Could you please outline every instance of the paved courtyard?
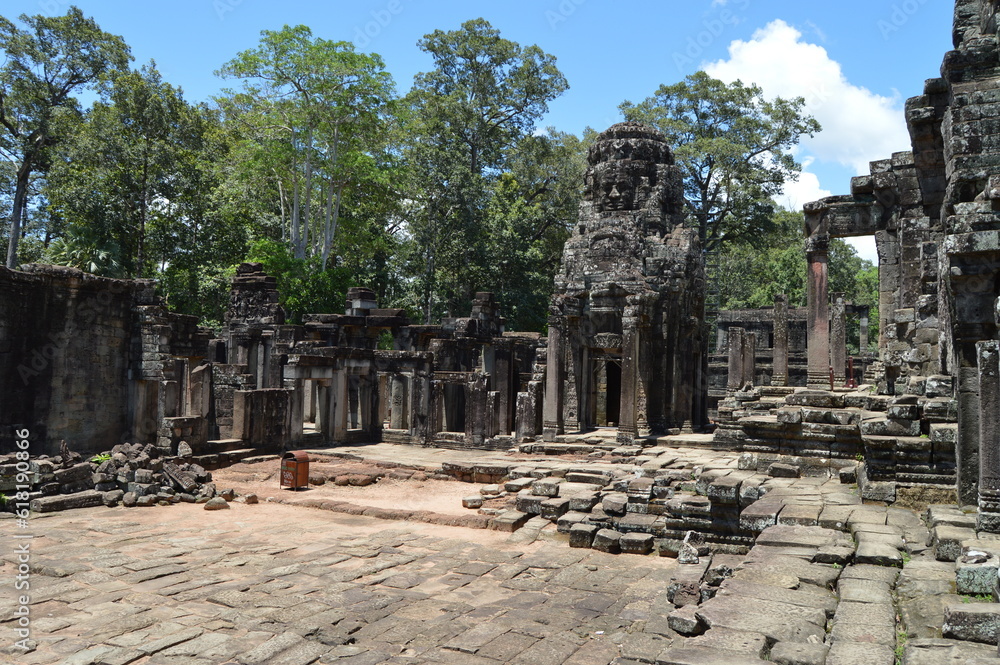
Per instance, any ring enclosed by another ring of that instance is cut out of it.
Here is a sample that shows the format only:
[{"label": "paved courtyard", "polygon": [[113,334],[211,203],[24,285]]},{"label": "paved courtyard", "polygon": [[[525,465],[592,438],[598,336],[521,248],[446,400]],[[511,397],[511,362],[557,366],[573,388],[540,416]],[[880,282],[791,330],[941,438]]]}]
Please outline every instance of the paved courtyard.
[{"label": "paved courtyard", "polygon": [[[8,646],[16,639],[10,606],[3,607],[3,659],[18,663],[212,665],[223,663],[286,665],[335,662],[347,664],[402,663],[605,665],[624,652],[658,653],[666,639],[643,631],[647,621],[664,621],[671,607],[663,595],[676,564],[673,559],[611,555],[571,548],[562,542],[481,530],[381,520],[269,503],[254,505],[232,504],[232,510],[213,512],[188,504],[130,510],[95,508],[32,518],[26,531],[15,529],[13,520],[0,521],[3,533],[31,534],[31,637],[37,647],[27,655]],[[9,593],[16,575],[15,556],[8,545],[0,574]]]}]

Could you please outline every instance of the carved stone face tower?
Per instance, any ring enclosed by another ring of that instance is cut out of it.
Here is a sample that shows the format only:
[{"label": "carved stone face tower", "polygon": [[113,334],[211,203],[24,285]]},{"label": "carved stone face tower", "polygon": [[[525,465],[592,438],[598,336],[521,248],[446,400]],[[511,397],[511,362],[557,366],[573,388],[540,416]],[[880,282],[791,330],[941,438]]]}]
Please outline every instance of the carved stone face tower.
[{"label": "carved stone face tower", "polygon": [[705,292],[704,264],[696,230],[684,225],[682,176],[664,137],[654,128],[638,123],[620,123],[604,132],[590,151],[579,223],[566,243],[550,311],[544,434],[549,439],[565,431],[580,431],[602,426],[618,426],[620,440],[630,442],[637,436],[706,424],[702,332]]}]

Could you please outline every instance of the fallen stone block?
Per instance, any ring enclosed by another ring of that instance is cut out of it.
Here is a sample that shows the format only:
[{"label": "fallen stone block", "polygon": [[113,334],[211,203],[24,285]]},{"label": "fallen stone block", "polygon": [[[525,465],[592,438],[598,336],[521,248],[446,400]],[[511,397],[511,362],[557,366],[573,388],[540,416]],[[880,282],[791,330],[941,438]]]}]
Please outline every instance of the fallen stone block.
[{"label": "fallen stone block", "polygon": [[592,548],[594,537],[598,530],[596,526],[584,524],[575,524],[569,529],[570,541],[570,547],[577,548]]},{"label": "fallen stone block", "polygon": [[994,554],[970,549],[956,560],[956,587],[959,594],[979,595],[992,594],[998,581],[998,573],[1000,573],[1000,559]]},{"label": "fallen stone block", "polygon": [[493,529],[498,531],[507,532],[513,532],[519,529],[531,519],[532,515],[516,510],[508,510],[493,518]]},{"label": "fallen stone block", "polygon": [[962,545],[963,541],[976,538],[974,529],[946,525],[942,524],[931,529],[931,535],[935,556],[938,561],[956,561],[962,554]]},{"label": "fallen stone block", "polygon": [[682,607],[671,612],[668,616],[668,624],[669,628],[682,635],[690,637],[702,634],[707,627],[696,615],[698,606],[693,604]]},{"label": "fallen stone block", "polygon": [[607,553],[612,553],[616,554],[620,552],[620,547],[619,542],[621,538],[622,534],[617,531],[609,529],[601,529],[595,534],[592,546],[595,550]]},{"label": "fallen stone block", "polygon": [[462,504],[464,508],[471,509],[477,509],[483,507],[484,500],[482,495],[477,495],[473,496],[467,496],[462,499]]},{"label": "fallen stone block", "polygon": [[29,510],[34,513],[42,513],[73,509],[92,507],[103,505],[103,493],[93,490],[88,490],[73,494],[42,497],[30,500]]},{"label": "fallen stone block", "polygon": [[537,480],[531,485],[531,491],[533,495],[549,498],[554,498],[559,496],[560,486],[565,479],[549,477]]},{"label": "fallen stone block", "polygon": [[553,522],[557,521],[561,516],[568,512],[570,503],[568,498],[551,498],[541,502],[540,511],[540,516]]},{"label": "fallen stone block", "polygon": [[777,462],[770,465],[767,470],[767,475],[776,478],[797,478],[801,477],[801,470],[796,466]]},{"label": "fallen stone block", "polygon": [[946,607],[942,632],[943,637],[960,640],[977,642],[996,645],[1000,631],[1000,604],[990,603],[963,603]]},{"label": "fallen stone block", "polygon": [[645,555],[652,551],[654,542],[654,538],[651,534],[637,533],[627,533],[622,535],[618,542],[622,553]]},{"label": "fallen stone block", "polygon": [[769,527],[777,525],[778,517],[784,506],[776,501],[769,501],[765,498],[745,508],[740,514],[740,528],[744,530],[759,533]]}]

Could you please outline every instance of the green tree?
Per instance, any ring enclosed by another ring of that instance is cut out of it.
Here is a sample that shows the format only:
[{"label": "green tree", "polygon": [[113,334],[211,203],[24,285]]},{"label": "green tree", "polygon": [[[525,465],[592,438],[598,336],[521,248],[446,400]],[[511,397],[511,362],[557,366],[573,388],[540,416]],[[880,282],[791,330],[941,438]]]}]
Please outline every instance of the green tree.
[{"label": "green tree", "polygon": [[[149,276],[154,257],[167,261],[171,253],[161,238],[153,253],[147,243],[150,233],[163,235],[171,224],[186,216],[199,193],[200,178],[191,172],[196,169],[194,153],[200,151],[203,129],[199,112],[184,101],[179,90],[163,81],[153,62],[137,70],[115,76],[107,100],[95,103],[77,132],[65,143],[52,167],[49,189],[51,208],[71,227],[61,246],[56,248],[56,257],[72,246],[85,251],[77,256],[99,266],[105,260],[112,271],[138,277]],[[72,252],[62,258],[72,259]]]},{"label": "green tree", "polygon": [[431,321],[439,304],[447,313],[465,308],[478,286],[473,268],[476,253],[484,250],[482,215],[489,204],[495,180],[508,169],[514,150],[532,134],[549,103],[569,87],[555,63],[555,58],[535,46],[524,47],[503,37],[484,18],[465,22],[458,31],[434,31],[418,43],[421,49],[433,56],[435,69],[417,75],[407,101],[412,113],[410,128],[414,138],[405,151],[415,186],[407,214],[406,232],[411,244],[409,255],[415,295],[426,321]]},{"label": "green tree", "polygon": [[[770,231],[754,242],[736,241],[729,243],[720,253],[717,280],[720,291],[720,304],[722,309],[764,308],[773,306],[774,296],[781,294],[787,295],[789,307],[805,307],[807,303],[807,260],[802,230],[804,221],[802,212],[780,210],[773,218]],[[878,332],[878,267],[858,256],[854,248],[843,239],[831,239],[829,251],[828,293],[844,293],[846,302],[856,305],[867,305],[871,307],[869,339],[876,339]],[[858,319],[852,319],[848,328],[849,345],[857,352],[859,327]]]},{"label": "green tree", "polygon": [[388,126],[395,102],[394,84],[379,55],[356,53],[352,44],[313,38],[310,29],[302,25],[275,31],[262,31],[259,48],[241,52],[218,72],[219,76],[243,80],[242,92],[229,91],[220,101],[230,118],[244,124],[245,133],[256,141],[246,152],[258,174],[265,173],[278,185],[278,207],[283,221],[288,220],[288,239],[295,257],[319,256],[323,269],[329,261],[337,232],[345,192],[381,178],[384,186],[391,178],[385,176],[381,154],[387,148]]},{"label": "green tree", "polygon": [[803,113],[804,98],[767,100],[759,87],[737,81],[728,85],[699,71],[675,85],[661,86],[654,95],[637,104],[627,101],[619,107],[626,119],[648,123],[660,129],[666,136],[684,173],[685,192],[689,213],[698,225],[703,247],[711,252],[728,242],[742,239],[752,242],[768,230],[775,211],[773,200],[781,192],[785,182],[796,179],[801,169],[790,151],[803,136],[812,136],[822,128],[815,119]]},{"label": "green tree", "polygon": [[93,19],[88,18],[74,5],[65,16],[55,17],[21,15],[20,20],[27,28],[22,29],[6,18],[0,16],[0,47],[7,59],[0,69],[0,150],[8,160],[17,165],[12,199],[11,222],[6,265],[14,269],[18,263],[18,249],[32,175],[47,168],[50,150],[74,123],[79,113],[78,103],[73,95],[94,85],[109,72],[125,69],[130,59],[129,50],[122,38],[102,31]]}]

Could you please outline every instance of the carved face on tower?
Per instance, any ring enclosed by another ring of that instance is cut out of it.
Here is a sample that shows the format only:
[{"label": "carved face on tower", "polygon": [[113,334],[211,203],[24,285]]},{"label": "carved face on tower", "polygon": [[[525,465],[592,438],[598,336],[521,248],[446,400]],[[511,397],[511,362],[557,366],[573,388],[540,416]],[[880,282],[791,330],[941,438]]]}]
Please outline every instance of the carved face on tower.
[{"label": "carved face on tower", "polygon": [[597,212],[637,211],[651,208],[655,210],[662,208],[666,190],[663,180],[663,165],[673,165],[673,156],[662,135],[653,128],[637,123],[622,123],[612,127],[602,134],[587,156],[590,164],[585,181],[585,199],[591,202]]}]

